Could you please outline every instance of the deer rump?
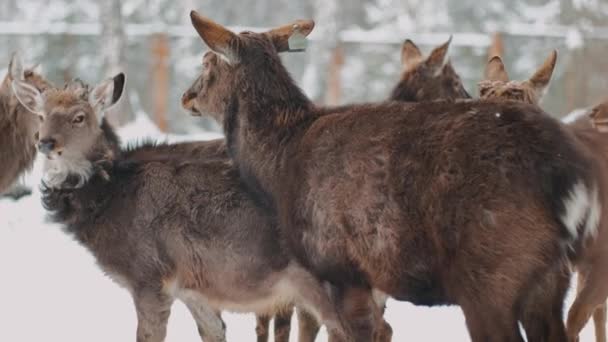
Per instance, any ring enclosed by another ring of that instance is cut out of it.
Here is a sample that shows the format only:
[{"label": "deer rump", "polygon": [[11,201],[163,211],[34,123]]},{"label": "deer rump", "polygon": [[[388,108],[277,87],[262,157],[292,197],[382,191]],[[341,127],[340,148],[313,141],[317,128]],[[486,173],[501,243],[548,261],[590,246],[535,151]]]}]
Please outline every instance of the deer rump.
[{"label": "deer rump", "polygon": [[[367,283],[398,299],[424,305],[451,303],[462,304],[463,298],[473,295],[501,297],[501,289],[506,289],[504,305],[512,305],[521,291],[534,283],[535,274],[541,274],[561,260],[567,245],[575,243],[587,229],[594,229],[594,181],[588,171],[590,163],[568,132],[536,107],[512,102],[464,101],[456,103],[399,104],[354,106],[350,111],[319,117],[303,134],[300,142],[287,147],[289,156],[287,174],[277,186],[286,196],[275,199],[283,226],[290,230],[290,242],[300,259],[308,261],[321,278],[337,283]],[[578,198],[584,202],[580,211]]]}]

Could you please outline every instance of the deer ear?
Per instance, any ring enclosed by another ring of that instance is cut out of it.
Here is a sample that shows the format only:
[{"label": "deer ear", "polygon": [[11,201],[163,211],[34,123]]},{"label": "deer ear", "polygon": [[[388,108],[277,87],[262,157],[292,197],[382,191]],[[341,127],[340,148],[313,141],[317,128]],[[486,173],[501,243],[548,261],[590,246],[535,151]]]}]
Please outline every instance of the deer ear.
[{"label": "deer ear", "polygon": [[44,111],[43,109],[44,105],[43,97],[41,93],[38,89],[24,81],[19,79],[14,79],[11,83],[11,87],[18,101],[29,111],[35,114],[39,115],[43,115]]},{"label": "deer ear", "polygon": [[275,28],[265,33],[269,35],[278,53],[287,51],[291,52],[304,51],[306,47],[306,37],[311,33],[314,28],[315,24],[313,20],[298,20],[293,23]]},{"label": "deer ear", "polygon": [[9,76],[11,80],[23,80],[25,79],[24,72],[23,61],[21,56],[19,52],[14,52],[12,55],[9,65]]},{"label": "deer ear", "polygon": [[432,71],[437,72],[441,71],[446,62],[447,53],[452,39],[451,35],[448,40],[443,44],[434,49],[426,60],[425,63]]},{"label": "deer ear", "polygon": [[555,67],[557,56],[557,51],[553,50],[548,57],[529,80],[528,80],[537,94],[539,94],[539,99],[542,94],[548,85],[551,79],[553,71]]},{"label": "deer ear", "polygon": [[202,16],[194,10],[190,12],[191,21],[193,26],[205,43],[210,49],[222,57],[231,64],[238,62],[237,52],[233,49],[234,41],[238,40],[238,36],[226,28],[205,17]]},{"label": "deer ear", "polygon": [[504,64],[502,60],[499,56],[493,56],[488,62],[485,69],[484,74],[484,80],[493,81],[509,82],[509,77],[505,69]]},{"label": "deer ear", "polygon": [[106,111],[113,107],[120,99],[122,95],[126,81],[126,77],[124,73],[120,73],[112,78],[106,79],[96,86],[89,94],[89,102],[92,107],[98,116],[99,121],[100,123]]},{"label": "deer ear", "polygon": [[409,39],[406,39],[402,45],[401,52],[401,62],[403,70],[407,70],[411,69],[419,64],[423,59],[422,53],[415,43]]}]

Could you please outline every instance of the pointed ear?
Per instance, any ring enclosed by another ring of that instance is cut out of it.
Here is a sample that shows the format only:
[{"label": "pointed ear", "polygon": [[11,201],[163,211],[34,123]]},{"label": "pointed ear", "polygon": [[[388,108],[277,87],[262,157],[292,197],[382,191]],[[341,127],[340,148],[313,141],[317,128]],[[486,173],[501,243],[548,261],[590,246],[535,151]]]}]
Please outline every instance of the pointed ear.
[{"label": "pointed ear", "polygon": [[202,16],[193,10],[190,14],[192,24],[195,29],[208,47],[213,51],[224,58],[227,61],[232,64],[238,62],[237,52],[233,48],[234,41],[238,40],[238,36],[229,30],[207,18]]},{"label": "pointed ear", "polygon": [[401,62],[403,70],[409,70],[413,68],[419,64],[423,59],[422,53],[415,43],[409,39],[406,39],[402,45],[401,52]]},{"label": "pointed ear", "polygon": [[304,51],[306,44],[305,38],[311,33],[314,28],[315,24],[313,20],[298,20],[293,23],[272,29],[266,32],[270,37],[278,53],[288,51],[294,52],[297,51]]},{"label": "pointed ear", "polygon": [[24,72],[23,61],[21,56],[19,52],[14,52],[12,55],[9,65],[9,78],[12,80],[23,80],[25,79]]},{"label": "pointed ear", "polygon": [[44,115],[44,101],[42,95],[38,89],[22,80],[14,79],[11,83],[11,87],[18,101],[29,111],[34,114],[40,115]]},{"label": "pointed ear", "polygon": [[502,60],[499,56],[493,56],[488,62],[485,69],[484,74],[484,80],[493,81],[501,81],[505,83],[509,81],[509,77],[506,71],[504,64]]},{"label": "pointed ear", "polygon": [[436,72],[441,70],[445,64],[447,55],[452,38],[450,35],[448,41],[434,49],[424,63],[432,70]]},{"label": "pointed ear", "polygon": [[43,68],[41,64],[42,63],[38,63],[36,64],[30,68],[28,69],[31,71],[39,75],[43,74]]},{"label": "pointed ear", "polygon": [[554,68],[556,63],[557,55],[557,51],[553,50],[548,57],[544,62],[537,70],[532,77],[528,80],[534,89],[538,94],[542,94],[545,89],[548,85],[551,79]]},{"label": "pointed ear", "polygon": [[100,122],[106,111],[115,105],[120,99],[122,95],[126,81],[126,77],[124,73],[120,73],[112,78],[106,79],[96,86],[89,94],[89,102],[96,113]]}]

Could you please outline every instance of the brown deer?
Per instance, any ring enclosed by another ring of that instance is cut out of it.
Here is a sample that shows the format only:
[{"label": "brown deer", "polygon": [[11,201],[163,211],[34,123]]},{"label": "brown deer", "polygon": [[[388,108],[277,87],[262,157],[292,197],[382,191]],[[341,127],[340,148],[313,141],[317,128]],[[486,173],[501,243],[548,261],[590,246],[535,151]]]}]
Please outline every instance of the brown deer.
[{"label": "brown deer", "polygon": [[[278,312],[275,317],[269,316],[262,316],[258,315],[256,318],[256,326],[257,342],[268,342],[269,326],[270,320],[274,318],[274,324],[275,342],[288,342],[291,324],[291,317],[293,313],[293,308],[287,308]],[[298,342],[314,342],[319,331],[320,327],[314,316],[299,307],[297,313],[298,317],[299,329]],[[189,89],[184,92],[181,101],[182,107],[193,115],[201,115],[197,108],[197,95],[203,90],[203,83],[198,81],[193,83]],[[380,328],[374,337],[374,342],[391,341],[392,329],[388,323],[382,320]],[[373,298],[383,314],[387,297],[378,291]],[[195,158],[196,154],[187,153]],[[341,110],[337,107],[336,110]]]},{"label": "brown deer", "polygon": [[424,58],[420,50],[412,41],[408,39],[403,43],[401,52],[402,72],[400,80],[394,88],[390,96],[391,100],[410,102],[432,101],[440,99],[445,100],[465,99],[470,97],[463,85],[460,76],[457,74],[447,56],[448,49],[451,41],[451,36],[448,41],[433,50],[428,57]]},{"label": "brown deer", "polygon": [[[223,123],[229,154],[236,163],[242,179],[250,191],[276,208],[287,246],[305,266],[331,285],[333,297],[358,341],[371,341],[379,312],[371,296],[372,287],[395,298],[421,305],[460,304],[473,341],[523,341],[517,322],[534,292],[527,291],[541,279],[566,266],[566,250],[596,229],[598,213],[597,183],[588,167],[593,164],[570,133],[535,106],[505,101],[481,101],[363,104],[334,109],[316,107],[293,82],[277,53],[291,50],[291,42],[311,33],[315,23],[303,20],[262,33],[245,32],[237,34],[193,11],[191,17],[195,29],[212,51],[204,55],[204,68],[196,82],[202,85],[192,111],[211,116]],[[569,274],[557,279],[563,287],[549,289],[541,295],[551,303],[536,321],[537,340],[566,341],[561,312]]]},{"label": "brown deer", "polygon": [[[453,68],[443,68],[440,73],[433,77],[419,77],[415,78],[414,75],[420,75],[422,70],[427,67],[422,63],[418,63],[406,68],[402,75],[402,79],[416,79],[416,81],[407,83],[400,82],[397,87],[407,87],[399,91],[393,91],[391,100],[408,102],[412,99],[405,94],[415,94],[419,92],[430,84],[436,79],[443,78],[444,81],[436,83],[435,90],[427,93],[437,95],[437,98],[430,97],[425,100],[445,100],[450,101],[469,98],[468,93],[462,91],[464,88],[457,74]],[[552,323],[546,322],[544,318],[546,308],[551,308],[552,302],[550,298],[545,298],[541,295],[547,286],[558,286],[562,287],[559,291],[565,291],[567,286],[566,282],[567,274],[563,269],[556,268],[550,273],[533,290],[539,293],[530,297],[537,302],[526,303],[526,307],[519,318],[525,330],[529,340],[534,341],[539,340],[543,333],[542,331],[537,331],[537,326],[547,326]],[[413,43],[407,39],[401,51],[415,51],[409,55],[420,56],[413,48]],[[434,51],[441,51],[447,49],[447,45],[445,44]],[[499,51],[495,40],[492,51]],[[408,58],[402,58],[402,62],[408,61]],[[440,95],[446,96],[446,99],[441,99]]]},{"label": "brown deer", "polygon": [[20,103],[43,118],[39,132],[38,150],[45,155],[42,202],[56,222],[63,224],[65,230],[91,251],[104,271],[132,294],[138,318],[137,342],[164,341],[171,303],[176,299],[184,301],[196,321],[203,341],[225,341],[223,323],[219,315],[221,309],[271,315],[281,308],[295,304],[305,308],[326,325],[331,336],[338,340],[348,339],[332,299],[317,278],[304,269],[284,246],[284,237],[277,228],[272,210],[264,209],[264,201],[251,196],[239,180],[238,172],[226,156],[226,150],[223,140],[190,147],[184,153],[201,153],[196,158],[170,157],[173,147],[146,146],[121,150],[116,134],[103,117],[103,113],[118,101],[124,88],[125,78],[121,73],[90,90],[80,82],[71,83],[63,89],[50,88],[42,92],[23,81],[14,81]]},{"label": "brown deer", "polygon": [[20,104],[15,95],[12,85],[14,80],[20,80],[43,92],[51,84],[32,68],[28,69],[23,67],[23,63],[19,54],[14,53],[9,64],[9,70],[0,87],[0,165],[2,165],[0,172],[0,194],[17,199],[22,196],[30,193],[29,189],[19,182],[20,175],[32,168],[36,156],[35,137],[39,123],[39,118]]},{"label": "brown deer", "polygon": [[[578,282],[576,298],[568,314],[567,331],[570,342],[578,341],[578,335],[591,316],[593,316],[597,342],[606,342],[606,300],[608,296],[608,274],[604,271],[608,266],[608,251],[602,241],[608,241],[608,220],[600,216],[598,231],[591,235],[587,241],[582,245],[574,264],[578,274]],[[480,97],[496,97],[521,101],[537,105],[542,98],[543,90],[547,85],[550,79],[555,62],[556,55],[554,51],[549,58],[530,80],[522,82],[510,81],[500,58],[496,57],[489,61],[486,71],[486,78],[494,78],[490,83],[482,82],[480,88]],[[608,137],[606,126],[608,115],[608,104],[604,103],[593,108],[589,116],[580,118],[567,126],[593,157],[594,164],[593,169],[599,182],[599,195],[604,204],[608,195],[608,182],[605,178],[608,173]],[[608,212],[608,207],[602,203],[601,209],[604,213]]]}]

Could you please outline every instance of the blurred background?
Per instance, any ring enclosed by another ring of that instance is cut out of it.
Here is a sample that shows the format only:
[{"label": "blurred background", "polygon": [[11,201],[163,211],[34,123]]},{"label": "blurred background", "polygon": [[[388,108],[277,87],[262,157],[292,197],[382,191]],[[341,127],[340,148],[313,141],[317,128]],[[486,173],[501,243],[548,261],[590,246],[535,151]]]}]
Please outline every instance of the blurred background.
[{"label": "blurred background", "polygon": [[314,18],[317,24],[307,52],[286,54],[283,58],[300,86],[317,102],[334,104],[384,100],[399,77],[400,67],[400,46],[404,39],[411,38],[425,53],[454,34],[450,55],[470,94],[477,94],[476,83],[480,80],[490,46],[494,43],[501,49],[510,75],[514,79],[528,78],[554,48],[558,50],[558,64],[542,107],[558,118],[578,108],[591,106],[608,98],[608,0],[515,0],[493,1],[463,0],[317,0],[306,1],[278,0],[239,1],[209,0],[1,0],[0,5],[0,71],[7,67],[11,52],[19,49],[30,64],[41,63],[45,74],[58,85],[76,76],[92,83],[119,70],[125,70],[129,77],[129,92],[119,111],[111,114],[111,121],[122,126],[139,116],[146,116],[163,131],[182,134],[204,129],[218,130],[210,120],[193,120],[180,109],[179,98],[200,71],[200,60],[205,48],[190,25],[188,13],[192,8],[234,29],[261,30],[299,18]]}]

